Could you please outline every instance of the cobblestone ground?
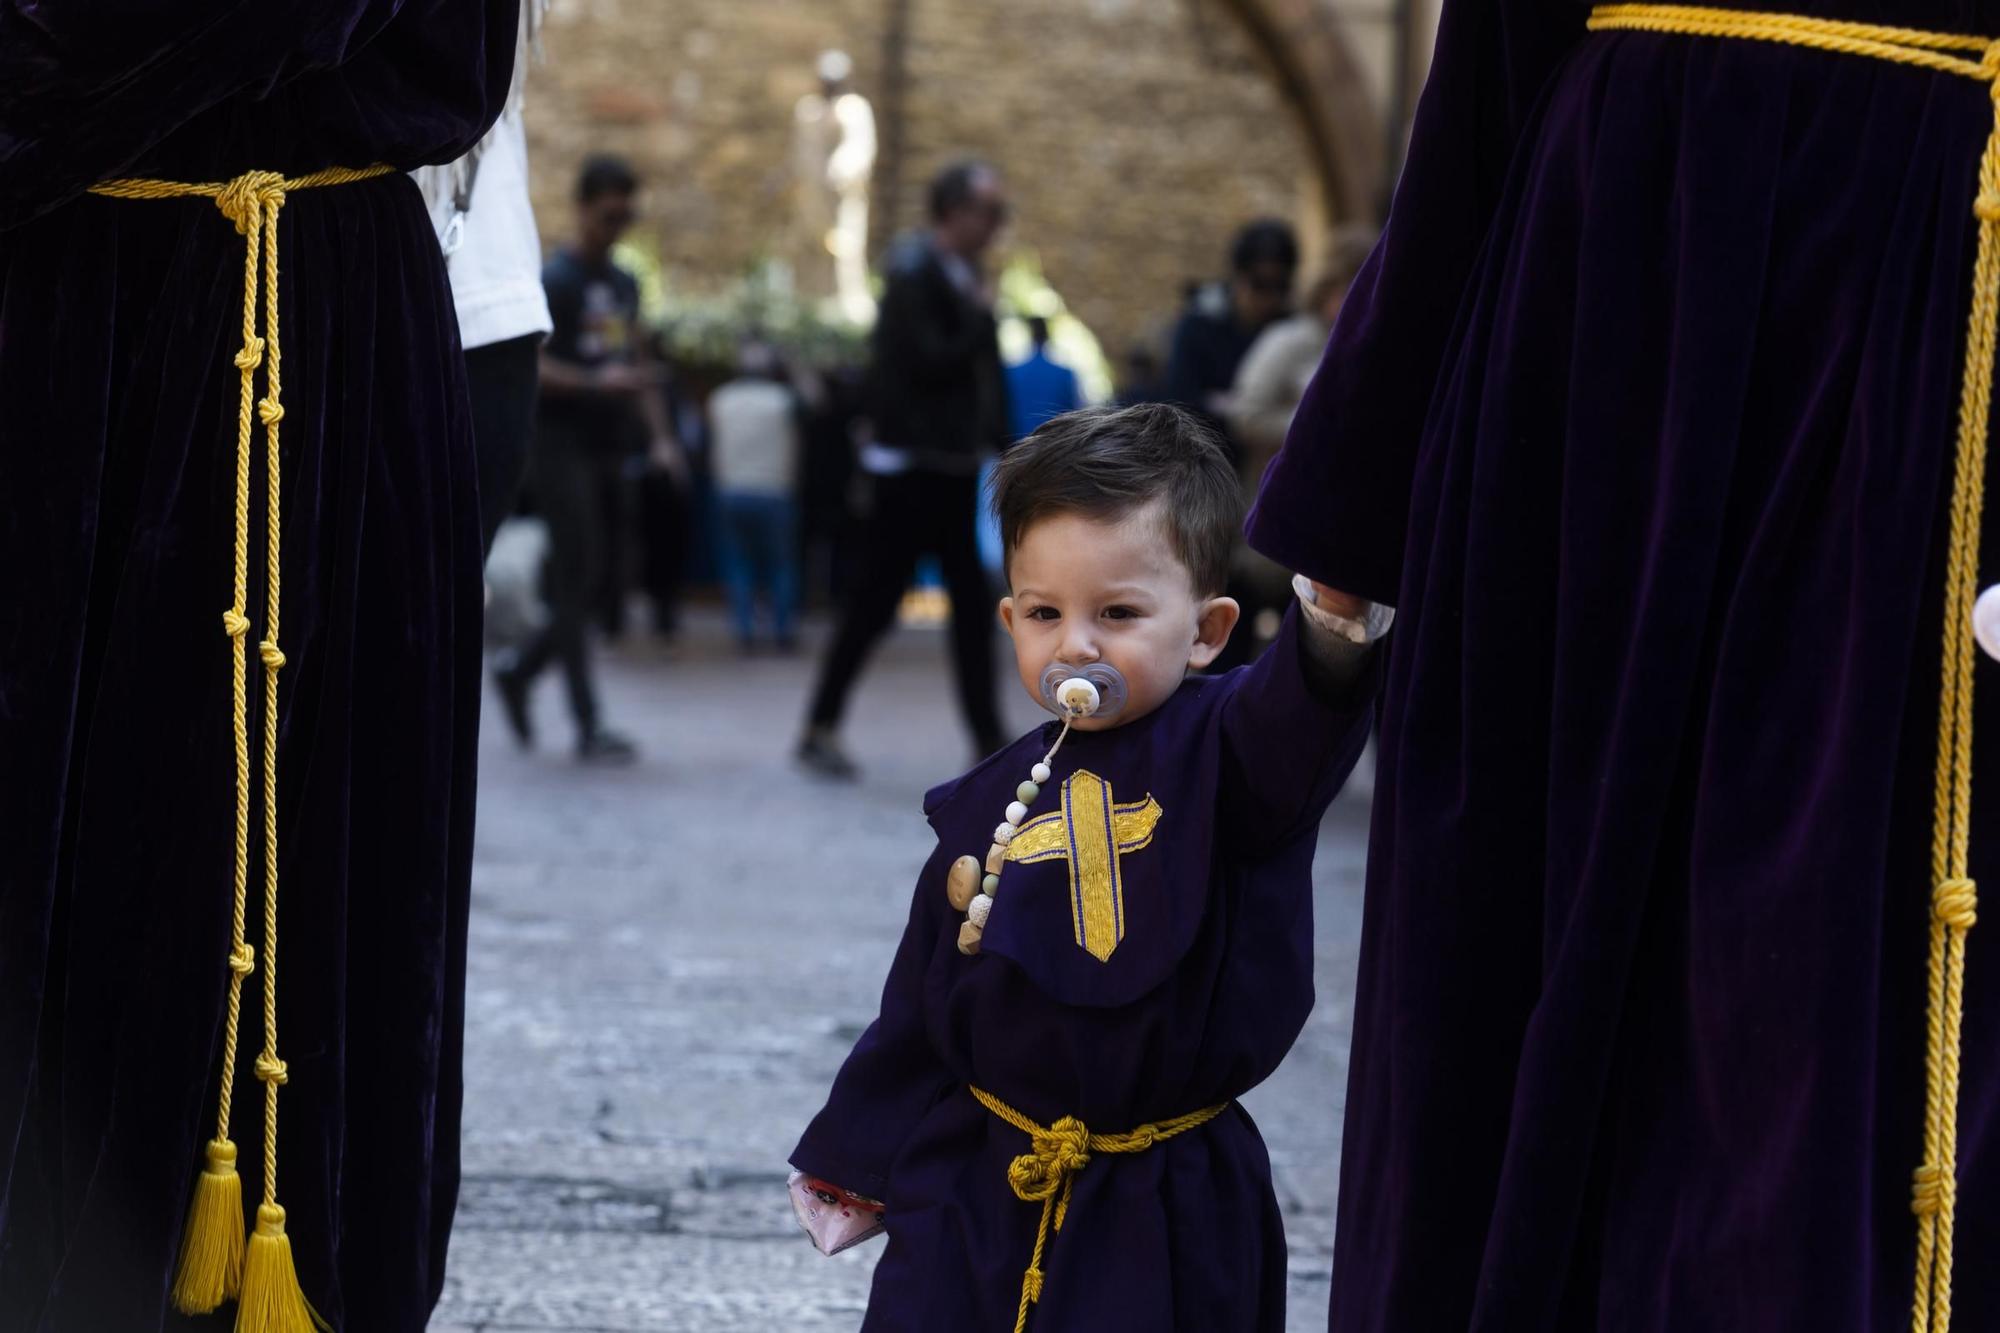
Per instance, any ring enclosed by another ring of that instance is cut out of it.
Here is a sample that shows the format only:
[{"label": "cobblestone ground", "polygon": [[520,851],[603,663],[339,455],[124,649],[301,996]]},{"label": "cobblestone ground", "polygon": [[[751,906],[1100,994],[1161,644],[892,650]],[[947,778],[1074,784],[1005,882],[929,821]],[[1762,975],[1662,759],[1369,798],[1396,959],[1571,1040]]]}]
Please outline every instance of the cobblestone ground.
[{"label": "cobblestone ground", "polygon": [[[854,786],[825,786],[794,771],[788,761],[812,659],[736,659],[711,621],[671,658],[638,646],[599,657],[607,718],[640,741],[644,758],[630,770],[587,770],[573,763],[558,681],[547,679],[536,699],[542,747],[521,754],[490,707],[483,736],[469,971],[463,1185],[445,1294],[432,1333],[713,1333],[858,1327],[880,1242],[822,1259],[795,1228],[784,1193],[785,1156],[853,1039],[870,1019],[929,844],[920,793],[967,763],[937,632],[905,629],[884,645],[854,702],[847,735],[866,775]],[[1318,1007],[1284,1068],[1245,1099],[1268,1142],[1290,1242],[1291,1329],[1323,1330],[1359,909],[1366,798],[1358,783],[1327,818],[1316,871]],[[1016,689],[1009,718],[1025,731],[1038,712]]]}]

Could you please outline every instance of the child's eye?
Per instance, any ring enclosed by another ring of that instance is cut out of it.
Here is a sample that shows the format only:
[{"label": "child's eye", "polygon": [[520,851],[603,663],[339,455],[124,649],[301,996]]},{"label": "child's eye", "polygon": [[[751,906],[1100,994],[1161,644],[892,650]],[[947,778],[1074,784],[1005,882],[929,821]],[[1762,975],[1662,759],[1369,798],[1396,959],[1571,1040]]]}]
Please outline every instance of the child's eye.
[{"label": "child's eye", "polygon": [[1060,614],[1055,608],[1047,606],[1033,608],[1028,613],[1028,619],[1049,622],[1060,619]]},{"label": "child's eye", "polygon": [[1135,618],[1138,614],[1134,608],[1123,606],[1114,606],[1106,609],[1103,614],[1109,619],[1120,620]]}]

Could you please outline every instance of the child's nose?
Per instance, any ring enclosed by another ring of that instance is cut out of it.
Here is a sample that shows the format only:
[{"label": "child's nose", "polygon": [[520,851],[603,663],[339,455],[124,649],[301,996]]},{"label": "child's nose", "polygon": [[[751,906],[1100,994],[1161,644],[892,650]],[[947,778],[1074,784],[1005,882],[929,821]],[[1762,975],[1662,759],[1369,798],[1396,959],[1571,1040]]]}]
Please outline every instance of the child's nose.
[{"label": "child's nose", "polygon": [[1081,665],[1095,661],[1100,657],[1094,641],[1094,636],[1089,629],[1071,622],[1066,628],[1062,642],[1059,647],[1058,660],[1067,665]]}]

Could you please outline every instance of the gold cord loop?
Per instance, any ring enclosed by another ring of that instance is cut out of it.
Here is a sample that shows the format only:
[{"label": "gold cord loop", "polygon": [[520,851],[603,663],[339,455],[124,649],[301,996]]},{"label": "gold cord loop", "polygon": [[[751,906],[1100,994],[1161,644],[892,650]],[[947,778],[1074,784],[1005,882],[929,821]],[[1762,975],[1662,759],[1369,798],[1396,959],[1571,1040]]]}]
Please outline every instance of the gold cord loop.
[{"label": "gold cord loop", "polygon": [[[222,623],[232,644],[231,667],[235,805],[233,894],[228,989],[216,1139],[209,1144],[210,1164],[227,1164],[227,1170],[207,1171],[198,1187],[171,1295],[176,1308],[187,1314],[204,1314],[241,1292],[243,1319],[290,1328],[303,1325],[309,1312],[297,1285],[276,1199],[278,1088],[288,1081],[288,1068],[277,1052],[276,952],[279,849],[277,814],[278,673],[287,660],[279,645],[281,570],[282,393],[279,294],[279,215],[290,191],[387,176],[390,166],[335,168],[292,179],[269,171],[250,171],[226,182],[193,184],[149,179],[116,179],[91,188],[93,194],[120,199],[210,198],[244,239],[240,347],[231,360],[239,372],[233,523],[233,593]],[[233,1167],[237,1152],[229,1136],[239,1039],[242,982],[255,968],[255,954],[246,937],[251,805],[248,668],[250,523],[254,421],[264,426],[265,500],[264,634],[257,646],[263,672],[262,782],[264,910],[264,1042],[253,1069],[265,1086],[263,1203],[247,1260],[241,1243],[243,1217]],[[255,381],[260,368],[266,377],[264,395],[258,398]]]},{"label": "gold cord loop", "polygon": [[1093,1153],[1129,1154],[1144,1151],[1158,1142],[1209,1122],[1228,1108],[1226,1103],[1163,1121],[1146,1124],[1123,1134],[1094,1134],[1076,1117],[1064,1116],[1045,1128],[979,1087],[969,1087],[970,1094],[991,1113],[1030,1138],[1030,1151],[1011,1160],[1008,1170],[1009,1186],[1020,1200],[1043,1204],[1029,1265],[1025,1271],[1014,1333],[1024,1333],[1031,1307],[1040,1300],[1045,1280],[1042,1265],[1050,1235],[1062,1230],[1076,1175],[1088,1165]]}]

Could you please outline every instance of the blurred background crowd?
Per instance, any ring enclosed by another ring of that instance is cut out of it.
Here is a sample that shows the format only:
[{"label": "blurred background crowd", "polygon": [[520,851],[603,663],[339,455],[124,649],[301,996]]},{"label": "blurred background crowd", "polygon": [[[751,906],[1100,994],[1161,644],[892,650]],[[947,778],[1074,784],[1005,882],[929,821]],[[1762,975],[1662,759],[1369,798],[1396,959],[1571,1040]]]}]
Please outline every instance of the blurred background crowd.
[{"label": "blurred background crowd", "polygon": [[[893,623],[949,623],[960,705],[975,753],[998,744],[988,615],[1000,553],[978,487],[994,453],[1054,414],[1090,403],[1172,401],[1200,413],[1226,437],[1250,491],[1279,444],[1351,278],[1371,243],[1428,31],[1417,6],[1349,14],[1335,4],[1116,0],[1007,7],[892,3],[718,5],[571,0],[526,15],[522,83],[508,117],[469,160],[424,174],[460,306],[480,442],[495,691],[521,744],[554,729],[535,683],[559,675],[579,757],[624,763],[637,747],[602,710],[592,680],[591,643],[646,635],[671,654],[690,606],[721,605],[738,652],[798,653],[800,614],[826,608],[836,624],[802,718],[797,757],[823,776],[853,775],[838,733],[845,699],[876,641]],[[1227,664],[1247,659],[1274,624],[1285,576],[1245,552],[1234,591],[1252,612]]]}]

